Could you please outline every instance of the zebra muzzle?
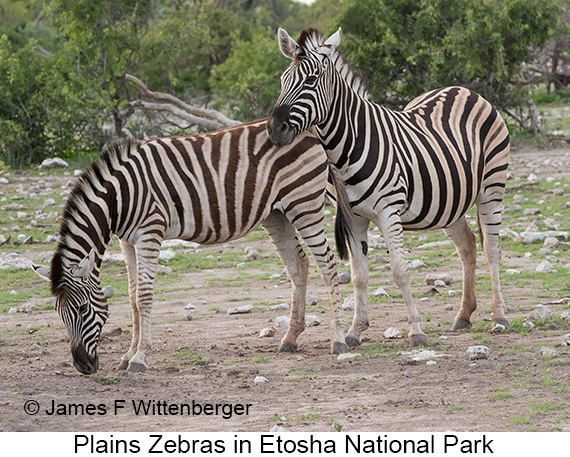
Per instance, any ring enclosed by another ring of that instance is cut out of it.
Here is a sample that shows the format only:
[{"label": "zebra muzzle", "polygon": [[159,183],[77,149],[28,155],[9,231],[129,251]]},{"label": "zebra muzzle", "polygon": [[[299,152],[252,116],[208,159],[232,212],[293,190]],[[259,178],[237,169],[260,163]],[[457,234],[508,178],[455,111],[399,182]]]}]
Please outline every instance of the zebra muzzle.
[{"label": "zebra muzzle", "polygon": [[93,374],[97,372],[98,368],[98,355],[96,354],[93,356],[89,355],[82,344],[81,344],[74,349],[72,349],[73,363],[74,367],[80,372],[87,375]]},{"label": "zebra muzzle", "polygon": [[267,131],[270,139],[274,145],[279,146],[290,144],[295,137],[294,130],[289,122],[290,118],[290,111],[288,106],[282,105],[274,109],[272,114],[267,123]]}]

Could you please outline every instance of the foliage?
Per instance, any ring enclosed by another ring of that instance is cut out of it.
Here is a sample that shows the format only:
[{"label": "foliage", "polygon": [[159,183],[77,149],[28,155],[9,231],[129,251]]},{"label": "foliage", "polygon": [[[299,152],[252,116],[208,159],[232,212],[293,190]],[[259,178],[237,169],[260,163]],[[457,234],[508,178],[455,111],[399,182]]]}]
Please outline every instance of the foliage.
[{"label": "foliage", "polygon": [[352,62],[368,81],[368,89],[375,101],[400,108],[416,96],[428,90],[447,85],[463,85],[477,90],[490,101],[500,107],[520,98],[518,79],[522,63],[531,59],[533,48],[543,46],[550,37],[551,31],[556,24],[559,8],[556,0],[487,0],[483,1],[463,0],[386,0],[379,2],[375,0],[349,0],[345,4],[337,22],[343,30],[343,55]]}]

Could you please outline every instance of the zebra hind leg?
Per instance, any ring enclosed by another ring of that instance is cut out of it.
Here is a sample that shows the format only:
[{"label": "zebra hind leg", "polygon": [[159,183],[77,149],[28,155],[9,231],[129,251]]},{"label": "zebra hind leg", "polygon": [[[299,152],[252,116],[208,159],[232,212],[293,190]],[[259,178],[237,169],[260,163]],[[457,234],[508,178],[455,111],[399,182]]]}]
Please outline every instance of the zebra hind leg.
[{"label": "zebra hind leg", "polygon": [[476,263],[477,257],[475,236],[467,224],[465,217],[462,217],[452,225],[443,230],[453,243],[462,262],[463,270],[463,286],[461,306],[452,328],[454,331],[465,328],[471,328],[471,324],[470,317],[477,307],[475,291]]},{"label": "zebra hind leg", "polygon": [[292,284],[292,303],[290,313],[290,321],[288,331],[281,341],[279,352],[293,352],[297,350],[297,338],[305,330],[305,305],[308,273],[309,261],[297,239],[295,229],[282,213],[274,211],[262,224],[269,236],[280,258],[285,266],[287,273]]}]

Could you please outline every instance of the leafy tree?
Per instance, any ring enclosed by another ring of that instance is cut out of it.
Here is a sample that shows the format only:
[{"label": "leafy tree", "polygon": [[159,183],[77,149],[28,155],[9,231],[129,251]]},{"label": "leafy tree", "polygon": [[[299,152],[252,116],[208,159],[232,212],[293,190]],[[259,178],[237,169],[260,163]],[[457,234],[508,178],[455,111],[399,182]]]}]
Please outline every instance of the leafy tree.
[{"label": "leafy tree", "polygon": [[347,0],[337,21],[343,32],[343,55],[365,76],[372,98],[381,103],[400,108],[417,95],[428,90],[447,85],[462,85],[475,89],[497,106],[502,107],[524,96],[518,77],[523,62],[531,60],[532,50],[547,43],[560,10],[556,0]]}]

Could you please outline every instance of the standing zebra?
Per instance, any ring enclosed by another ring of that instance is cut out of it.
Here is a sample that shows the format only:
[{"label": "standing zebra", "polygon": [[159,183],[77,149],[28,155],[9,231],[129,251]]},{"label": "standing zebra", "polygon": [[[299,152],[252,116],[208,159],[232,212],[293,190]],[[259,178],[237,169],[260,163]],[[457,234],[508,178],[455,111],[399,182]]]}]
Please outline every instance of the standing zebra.
[{"label": "standing zebra", "polygon": [[[79,179],[66,204],[61,225],[59,243],[48,274],[56,300],[55,307],[68,328],[74,365],[83,374],[95,373],[98,367],[97,348],[101,329],[108,317],[108,306],[100,285],[99,274],[103,253],[113,233],[119,237],[127,266],[130,301],[133,313],[133,332],[131,347],[122,358],[119,369],[146,371],[145,356],[151,345],[151,310],[154,280],[157,272],[160,248],[162,240],[175,238],[206,244],[221,243],[244,236],[262,223],[286,268],[292,284],[291,324],[279,347],[282,352],[296,349],[296,340],[305,327],[305,301],[309,262],[296,236],[295,229],[312,254],[329,290],[334,317],[334,337],[331,347],[332,352],[345,352],[349,349],[344,340],[345,321],[342,313],[335,260],[326,240],[323,226],[325,193],[330,171],[325,153],[318,140],[311,134],[300,135],[289,146],[279,147],[273,146],[266,132],[266,119],[205,134],[138,141],[118,142],[105,149],[101,155]],[[349,221],[338,208],[337,229],[350,230]],[[346,196],[340,181],[336,191]]]},{"label": "standing zebra", "polygon": [[304,30],[297,43],[281,28],[278,37],[281,52],[293,61],[281,77],[282,91],[268,123],[269,136],[275,145],[287,144],[303,131],[314,126],[331,162],[339,171],[345,183],[355,218],[353,231],[355,235],[350,244],[352,274],[355,291],[355,311],[353,323],[346,337],[348,345],[359,345],[361,332],[368,328],[367,303],[367,230],[370,220],[380,228],[388,245],[393,276],[403,295],[410,326],[409,336],[413,345],[427,344],[427,338],[421,329],[419,314],[413,302],[403,249],[403,230],[443,228],[455,246],[463,264],[463,293],[461,305],[452,329],[471,327],[470,316],[476,308],[475,286],[476,240],[464,217],[467,211],[476,203],[484,250],[490,270],[492,285],[493,329],[497,324],[508,326],[499,279],[500,252],[498,242],[501,218],[500,209],[504,191],[509,151],[509,135],[505,124],[495,108],[474,92],[460,87],[442,88],[417,97],[401,112],[391,111],[368,100],[364,83],[339,54],[340,29],[323,43],[322,33],[314,29]]}]

